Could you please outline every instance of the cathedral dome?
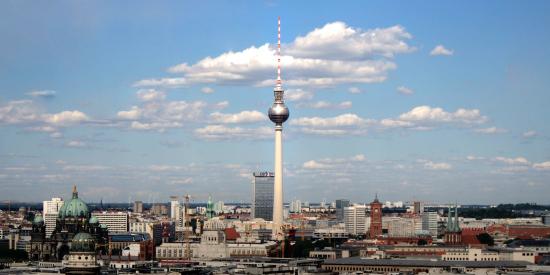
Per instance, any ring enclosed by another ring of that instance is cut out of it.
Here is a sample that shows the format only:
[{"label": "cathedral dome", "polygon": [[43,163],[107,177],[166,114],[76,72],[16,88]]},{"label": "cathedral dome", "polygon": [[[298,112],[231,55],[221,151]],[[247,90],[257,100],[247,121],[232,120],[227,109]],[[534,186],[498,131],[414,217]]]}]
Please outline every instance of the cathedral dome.
[{"label": "cathedral dome", "polygon": [[74,218],[89,217],[89,210],[87,204],[78,197],[78,193],[74,185],[72,199],[64,204],[59,210],[58,217],[62,219],[69,218]]},{"label": "cathedral dome", "polygon": [[38,224],[36,225],[44,223],[43,217],[41,215],[37,215],[34,217],[33,224]]},{"label": "cathedral dome", "polygon": [[95,252],[95,239],[88,233],[84,233],[82,232],[75,235],[72,240],[71,247],[71,251],[76,252]]},{"label": "cathedral dome", "polygon": [[95,216],[93,216],[89,219],[89,223],[92,224],[98,224],[99,222],[98,218]]}]

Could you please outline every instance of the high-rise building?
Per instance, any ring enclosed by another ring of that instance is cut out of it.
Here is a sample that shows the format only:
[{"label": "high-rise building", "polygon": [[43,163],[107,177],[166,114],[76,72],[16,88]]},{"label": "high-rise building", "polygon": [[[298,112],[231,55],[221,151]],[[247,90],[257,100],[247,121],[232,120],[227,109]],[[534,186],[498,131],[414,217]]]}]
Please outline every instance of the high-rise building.
[{"label": "high-rise building", "polygon": [[225,206],[223,201],[218,201],[214,206],[214,210],[216,214],[220,214],[224,213],[224,208]]},{"label": "high-rise building", "polygon": [[170,206],[170,216],[171,220],[175,221],[179,221],[181,214],[181,206],[179,200],[180,199],[176,196],[171,196],[170,199],[171,199]]},{"label": "high-rise building", "polygon": [[92,216],[97,218],[100,224],[107,226],[109,233],[122,232],[128,232],[128,214],[125,212],[109,212],[103,211],[105,212],[96,212],[92,213]]},{"label": "high-rise building", "polygon": [[336,217],[338,221],[343,221],[344,219],[344,208],[349,206],[350,205],[350,201],[345,199],[339,199],[335,201]]},{"label": "high-rise building", "polygon": [[437,212],[425,212],[423,213],[422,214],[422,230],[425,231],[429,232],[433,239],[437,238],[438,232],[438,216]]},{"label": "high-rise building", "polygon": [[355,205],[353,206],[346,207],[342,210],[344,210],[344,217],[345,229],[349,234],[356,235],[361,235],[366,233],[365,223],[366,211],[366,206],[362,205]]},{"label": "high-rise building", "polygon": [[378,199],[378,198],[377,194],[374,201],[370,204],[370,215],[371,219],[370,220],[369,237],[371,238],[375,238],[381,235],[382,235],[382,205]]},{"label": "high-rise building", "polygon": [[53,198],[49,201],[43,201],[43,215],[45,215],[49,213],[56,214],[58,213],[60,208],[63,206],[64,202],[62,199],[63,198]]},{"label": "high-rise building", "polygon": [[274,174],[270,172],[253,172],[254,179],[253,184],[252,211],[252,218],[261,218],[268,221],[272,220],[273,216],[273,209],[274,187]]},{"label": "high-rise building", "polygon": [[422,202],[420,201],[414,201],[413,204],[413,213],[419,215],[423,213],[424,211],[424,206]]},{"label": "high-rise building", "polygon": [[135,201],[133,207],[133,212],[136,213],[142,213],[143,211],[143,202],[141,201]]},{"label": "high-rise building", "polygon": [[57,223],[57,218],[59,211],[65,202],[60,198],[53,198],[49,201],[43,201],[43,217],[45,226],[46,238],[49,238],[56,227]]},{"label": "high-rise building", "polygon": [[278,64],[276,85],[274,89],[274,102],[268,112],[269,119],[275,124],[275,142],[274,175],[273,217],[272,215],[273,224],[272,239],[281,240],[284,238],[283,233],[283,170],[283,144],[282,137],[283,123],[289,118],[289,111],[284,102],[284,91],[282,87],[281,70],[280,62],[281,58],[280,52],[281,48],[280,37],[280,17],[278,23],[278,37],[277,58]]},{"label": "high-rise building", "polygon": [[301,213],[302,211],[302,204],[300,200],[295,200],[291,202],[290,207],[290,212],[293,213]]}]

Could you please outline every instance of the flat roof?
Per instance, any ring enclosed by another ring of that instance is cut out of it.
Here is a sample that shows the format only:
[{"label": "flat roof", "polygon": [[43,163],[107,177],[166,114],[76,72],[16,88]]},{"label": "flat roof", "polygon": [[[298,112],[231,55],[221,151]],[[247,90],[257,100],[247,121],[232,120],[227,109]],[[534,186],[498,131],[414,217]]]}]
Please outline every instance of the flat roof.
[{"label": "flat roof", "polygon": [[351,258],[346,258],[327,260],[322,264],[329,265],[354,265],[377,266],[397,266],[426,267],[440,268],[461,267],[484,268],[496,268],[500,267],[507,268],[514,267],[516,268],[525,267],[531,263],[524,261],[440,261],[424,260],[402,259],[370,259],[358,257],[349,257]]}]

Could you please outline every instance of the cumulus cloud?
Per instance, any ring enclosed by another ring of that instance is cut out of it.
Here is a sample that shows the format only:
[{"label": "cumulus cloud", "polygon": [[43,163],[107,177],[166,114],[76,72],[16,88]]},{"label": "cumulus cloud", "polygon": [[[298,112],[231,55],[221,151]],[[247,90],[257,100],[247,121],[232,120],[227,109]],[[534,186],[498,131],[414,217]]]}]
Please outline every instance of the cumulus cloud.
[{"label": "cumulus cloud", "polygon": [[209,87],[203,87],[201,90],[201,92],[205,94],[209,94],[214,93],[214,89]]},{"label": "cumulus cloud", "polygon": [[311,127],[329,128],[332,127],[340,127],[359,126],[365,124],[366,120],[362,118],[355,114],[349,113],[343,114],[338,116],[326,118],[318,117],[304,117],[291,120],[290,123],[291,125]]},{"label": "cumulus cloud", "polygon": [[33,97],[40,98],[51,98],[55,97],[56,93],[56,91],[50,90],[36,90],[28,93],[26,94]]},{"label": "cumulus cloud", "polygon": [[411,89],[404,86],[399,86],[397,89],[398,92],[405,95],[410,95],[414,93],[415,92]]},{"label": "cumulus cloud", "polygon": [[238,113],[232,114],[226,114],[218,112],[213,112],[215,113],[210,114],[210,119],[215,123],[221,123],[225,124],[230,123],[250,123],[262,121],[266,121],[267,117],[264,113],[254,110],[250,111],[245,110]]},{"label": "cumulus cloud", "polygon": [[546,162],[539,163],[535,163],[533,164],[533,168],[540,170],[550,170],[550,161],[546,161]]},{"label": "cumulus cloud", "polygon": [[313,92],[309,91],[306,91],[302,89],[298,88],[299,89],[289,89],[286,91],[284,96],[286,101],[304,101],[311,100],[314,96]]},{"label": "cumulus cloud", "polygon": [[483,123],[487,121],[487,117],[481,115],[480,111],[477,109],[465,109],[461,108],[454,112],[448,112],[438,107],[423,106],[419,106],[414,108],[408,112],[401,114],[399,117],[400,120],[405,121],[416,123],[451,123],[474,124],[478,124]]},{"label": "cumulus cloud", "polygon": [[347,90],[351,93],[354,94],[358,94],[362,93],[362,90],[357,87],[351,87]]},{"label": "cumulus cloud", "polygon": [[325,101],[316,101],[318,102],[301,103],[297,104],[296,107],[301,108],[322,109],[349,109],[353,106],[351,101],[345,101],[338,103],[333,103]]},{"label": "cumulus cloud", "polygon": [[493,127],[484,128],[476,129],[475,128],[474,132],[484,134],[495,134],[506,133],[507,131],[506,129],[498,128],[493,126]]},{"label": "cumulus cloud", "polygon": [[224,125],[207,125],[206,127],[195,129],[194,133],[196,137],[203,139],[210,140],[216,140],[243,139],[247,139],[252,140],[261,139],[272,138],[274,133],[272,128],[268,127],[249,128],[235,127],[228,127]]},{"label": "cumulus cloud", "polygon": [[86,114],[77,110],[72,110],[74,111],[64,111],[59,113],[53,114],[45,114],[44,117],[45,122],[55,125],[61,126],[65,126],[79,123],[87,121],[91,120],[90,119]]},{"label": "cumulus cloud", "polygon": [[[365,83],[380,82],[386,79],[388,71],[396,68],[392,58],[397,54],[407,53],[415,50],[406,42],[413,37],[400,26],[367,30],[351,27],[342,22],[333,22],[314,30],[303,36],[297,37],[293,42],[283,45],[283,55],[281,59],[283,70],[284,83],[291,86],[328,86],[344,83]],[[183,63],[169,68],[169,72],[183,75],[182,77],[145,79],[135,83],[136,86],[150,86],[177,87],[190,84],[203,83],[257,85],[258,86],[274,85],[274,73],[276,66],[276,50],[274,45],[266,44],[260,46],[253,46],[238,52],[230,51],[215,57],[207,57],[194,64]]]},{"label": "cumulus cloud", "polygon": [[494,160],[500,162],[505,163],[511,165],[530,165],[530,163],[526,158],[522,157],[510,158],[498,156],[499,157],[495,157]]},{"label": "cumulus cloud", "polygon": [[440,162],[438,163],[430,161],[428,161],[424,163],[424,168],[431,170],[448,170],[452,169],[452,165],[448,164],[450,163]]},{"label": "cumulus cloud", "polygon": [[454,51],[446,48],[442,45],[437,45],[430,53],[431,56],[437,56],[441,55],[446,56],[450,56],[454,54]]},{"label": "cumulus cloud", "polygon": [[[194,122],[203,116],[203,110],[209,105],[202,101],[166,101],[164,94],[153,90],[147,91],[138,91],[137,96],[144,102],[139,106],[133,106],[128,110],[124,110],[117,112],[117,117],[121,120],[126,120],[130,124],[123,124],[126,128],[134,130],[151,130],[164,131],[170,128],[179,128],[184,126],[186,122]],[[218,109],[229,103],[222,103],[222,105],[214,105],[213,107]]]},{"label": "cumulus cloud", "polygon": [[84,142],[77,140],[70,140],[72,141],[68,141],[65,145],[68,147],[79,148],[83,148],[87,146],[88,145]]},{"label": "cumulus cloud", "polygon": [[530,138],[535,137],[537,136],[537,132],[533,130],[529,130],[531,131],[527,131],[522,134],[523,137],[526,138]]},{"label": "cumulus cloud", "polygon": [[142,101],[147,101],[164,100],[166,96],[167,95],[163,92],[152,89],[148,89],[146,90],[141,90],[137,92],[137,97]]},{"label": "cumulus cloud", "polygon": [[365,161],[366,157],[362,154],[357,155],[345,158],[325,158],[317,160],[311,160],[307,161],[302,164],[302,168],[307,169],[325,169],[334,168],[339,165],[347,165],[353,163],[360,163]]}]

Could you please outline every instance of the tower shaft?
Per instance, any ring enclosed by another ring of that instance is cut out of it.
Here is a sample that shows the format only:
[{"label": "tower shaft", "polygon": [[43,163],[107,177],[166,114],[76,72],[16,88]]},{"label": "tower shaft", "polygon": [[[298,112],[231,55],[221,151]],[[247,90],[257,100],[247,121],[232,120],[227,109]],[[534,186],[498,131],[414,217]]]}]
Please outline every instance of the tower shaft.
[{"label": "tower shaft", "polygon": [[283,227],[283,164],[282,141],[282,125],[277,125],[275,129],[275,141],[274,180],[273,223],[273,239],[282,240],[283,238],[282,233],[283,235],[282,225]]}]

